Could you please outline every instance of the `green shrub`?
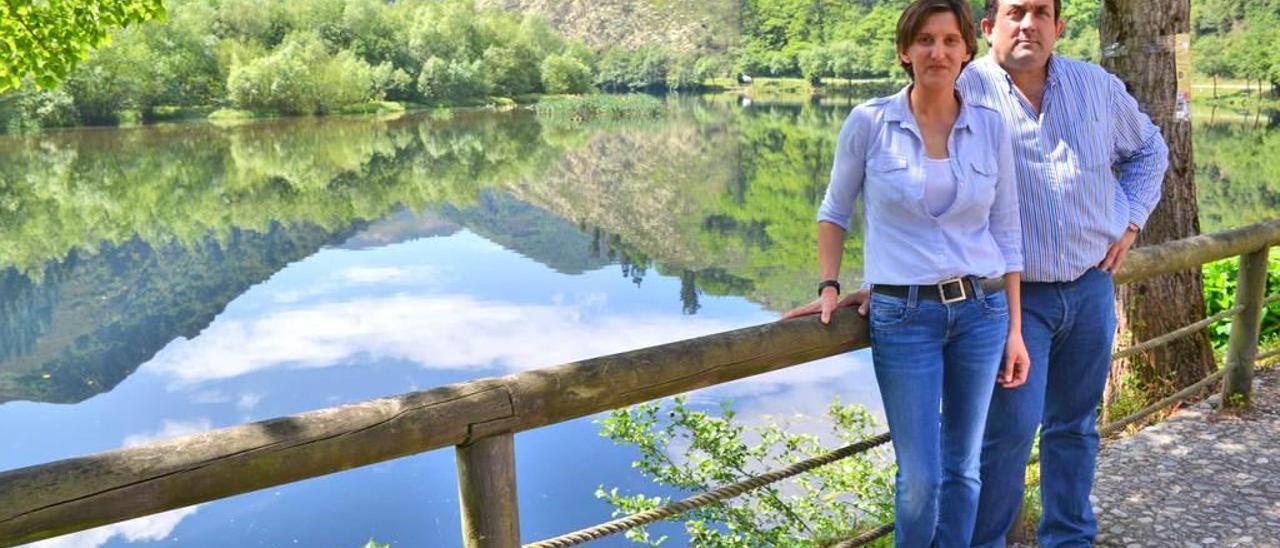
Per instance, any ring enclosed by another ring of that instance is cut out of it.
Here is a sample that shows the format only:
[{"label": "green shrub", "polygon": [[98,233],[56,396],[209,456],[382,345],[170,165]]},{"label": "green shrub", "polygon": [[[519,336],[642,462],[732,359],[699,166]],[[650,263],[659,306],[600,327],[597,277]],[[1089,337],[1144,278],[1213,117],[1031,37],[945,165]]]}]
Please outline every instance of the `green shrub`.
[{"label": "green shrub", "polygon": [[490,92],[491,85],[483,71],[482,63],[478,61],[467,62],[454,60],[448,61],[433,56],[424,63],[417,82],[418,91],[423,98],[432,101],[444,101],[464,98],[485,96]]},{"label": "green shrub", "polygon": [[[1238,283],[1239,259],[1235,257],[1205,264],[1202,270],[1204,277],[1204,290],[1207,315],[1212,315],[1235,306],[1236,290]],[[1280,342],[1280,302],[1270,303],[1263,314],[1261,330],[1261,340],[1266,344]],[[1280,294],[1280,254],[1273,251],[1268,258],[1266,295]],[[1228,319],[1216,323],[1210,327],[1210,337],[1215,348],[1220,350],[1226,348],[1231,328],[1232,321]]]},{"label": "green shrub", "polygon": [[541,79],[543,88],[547,93],[556,94],[581,94],[590,91],[591,85],[591,78],[590,69],[581,61],[568,55],[556,54],[546,57],[541,64]]},{"label": "green shrub", "polygon": [[[289,114],[321,114],[343,107],[370,101],[382,95],[377,85],[390,80],[392,72],[385,69],[376,70],[346,49],[330,55],[319,38],[311,32],[298,32],[287,36],[282,45],[270,54],[246,63],[234,63],[229,75],[227,87],[232,104],[240,109],[264,110]],[[388,73],[378,81],[381,71]]]}]

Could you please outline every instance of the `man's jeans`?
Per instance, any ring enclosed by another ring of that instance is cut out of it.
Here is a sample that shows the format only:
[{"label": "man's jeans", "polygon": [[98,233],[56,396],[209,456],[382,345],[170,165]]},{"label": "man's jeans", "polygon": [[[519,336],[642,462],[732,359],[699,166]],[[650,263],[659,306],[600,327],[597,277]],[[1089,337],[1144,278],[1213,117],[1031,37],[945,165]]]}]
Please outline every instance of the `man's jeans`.
[{"label": "man's jeans", "polygon": [[1098,529],[1089,501],[1099,441],[1096,425],[1096,409],[1102,395],[1109,369],[1113,337],[1116,326],[1112,275],[1093,268],[1074,281],[1061,283],[1022,283],[1023,336],[1032,362],[1027,384],[1014,389],[997,388],[993,394],[982,454],[982,488],[973,546],[1004,547],[1004,537],[1014,522],[1024,489],[1025,470],[1037,426],[1041,428],[1040,451],[1042,514],[1037,541],[1044,547],[1091,546]]},{"label": "man's jeans", "polygon": [[948,304],[920,299],[914,289],[904,298],[872,293],[870,318],[873,361],[897,460],[895,540],[898,547],[967,546],[972,535],[980,487],[979,467],[982,436],[991,396],[1007,338],[1009,322],[1008,300],[1002,291]]}]

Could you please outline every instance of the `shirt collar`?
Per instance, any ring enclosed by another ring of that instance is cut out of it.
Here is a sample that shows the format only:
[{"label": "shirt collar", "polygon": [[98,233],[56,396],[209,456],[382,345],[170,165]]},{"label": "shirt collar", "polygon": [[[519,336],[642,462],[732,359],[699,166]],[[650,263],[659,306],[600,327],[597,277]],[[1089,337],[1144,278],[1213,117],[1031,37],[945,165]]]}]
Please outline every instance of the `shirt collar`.
[{"label": "shirt collar", "polygon": [[[1060,61],[1057,61],[1058,56],[1055,54],[1051,54],[1047,62],[1045,88],[1047,89],[1055,85],[1059,79],[1062,70]],[[1006,70],[996,62],[992,53],[988,53],[984,61],[986,61],[987,69],[1003,77],[1010,91],[1014,91],[1014,83],[1012,78]]]},{"label": "shirt collar", "polygon": [[[909,93],[913,84],[909,84],[890,98],[885,113],[885,121],[890,122],[897,122],[902,126],[918,129],[915,118],[910,108]],[[959,129],[970,128],[970,108],[964,101],[959,93],[956,93],[957,98],[960,102],[960,109],[952,129]]]}]

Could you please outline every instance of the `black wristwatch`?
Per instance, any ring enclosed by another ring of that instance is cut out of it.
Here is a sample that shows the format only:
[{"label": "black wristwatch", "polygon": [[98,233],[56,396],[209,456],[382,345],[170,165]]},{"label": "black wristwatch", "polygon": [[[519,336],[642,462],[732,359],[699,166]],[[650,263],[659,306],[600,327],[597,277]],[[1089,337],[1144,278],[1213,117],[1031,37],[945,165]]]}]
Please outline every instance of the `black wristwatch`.
[{"label": "black wristwatch", "polygon": [[838,296],[841,291],[840,285],[838,281],[833,279],[830,279],[821,281],[818,285],[818,295],[821,296],[824,289],[828,287],[834,287],[836,290]]}]

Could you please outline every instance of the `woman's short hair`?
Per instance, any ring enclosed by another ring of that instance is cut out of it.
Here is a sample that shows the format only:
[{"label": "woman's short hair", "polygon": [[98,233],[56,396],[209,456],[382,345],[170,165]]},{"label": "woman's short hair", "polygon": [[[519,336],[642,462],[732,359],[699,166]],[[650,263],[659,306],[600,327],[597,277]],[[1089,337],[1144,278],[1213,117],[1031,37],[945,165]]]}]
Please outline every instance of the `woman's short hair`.
[{"label": "woman's short hair", "polygon": [[[913,42],[928,17],[936,13],[950,12],[954,14],[958,23],[960,32],[971,61],[978,51],[977,40],[977,31],[969,3],[965,0],[915,0],[905,8],[900,17],[896,28],[896,52],[905,52]],[[900,64],[910,77],[914,80],[914,74],[910,63],[899,60]],[[962,68],[967,65],[967,61],[962,64]]]}]

